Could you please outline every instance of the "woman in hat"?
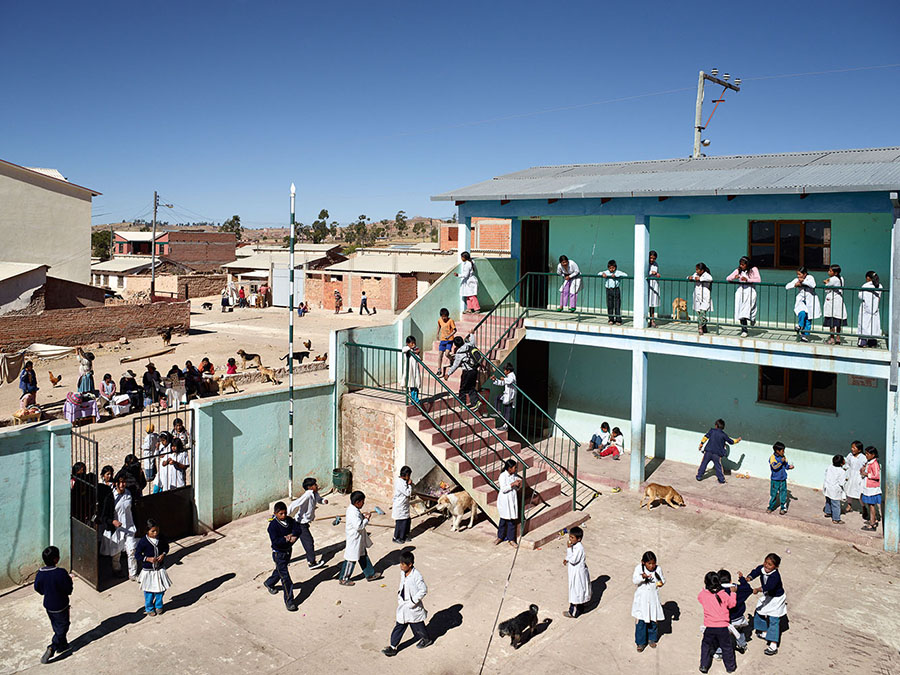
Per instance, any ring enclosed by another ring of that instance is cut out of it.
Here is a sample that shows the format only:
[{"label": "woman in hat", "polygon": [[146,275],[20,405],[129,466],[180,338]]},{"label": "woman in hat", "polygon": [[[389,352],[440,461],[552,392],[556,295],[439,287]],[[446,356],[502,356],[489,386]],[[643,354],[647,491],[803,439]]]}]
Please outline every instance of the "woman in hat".
[{"label": "woman in hat", "polygon": [[94,393],[95,389],[93,375],[93,367],[94,355],[90,352],[85,351],[80,347],[76,347],[76,354],[79,364],[79,369],[78,392],[83,394],[86,393]]}]

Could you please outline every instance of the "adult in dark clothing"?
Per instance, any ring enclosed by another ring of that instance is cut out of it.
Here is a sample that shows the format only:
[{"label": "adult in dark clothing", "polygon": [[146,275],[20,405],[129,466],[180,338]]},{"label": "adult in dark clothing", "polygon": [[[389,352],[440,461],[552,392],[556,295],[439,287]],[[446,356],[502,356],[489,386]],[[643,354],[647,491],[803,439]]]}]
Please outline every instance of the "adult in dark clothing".
[{"label": "adult in dark clothing", "polygon": [[479,403],[477,390],[478,386],[478,379],[479,359],[473,334],[469,333],[465,338],[458,336],[454,337],[454,346],[453,361],[451,366],[447,371],[443,379],[447,380],[457,369],[462,368],[458,395],[463,403],[473,407]]},{"label": "adult in dark clothing", "polygon": [[142,378],[143,390],[144,397],[156,403],[164,392],[162,387],[160,374],[155,368],[154,364],[151,362],[146,365],[146,370]]},{"label": "adult in dark clothing", "polygon": [[278,502],[274,505],[272,518],[270,518],[267,530],[271,543],[273,560],[275,564],[275,569],[264,584],[270,594],[277,594],[276,584],[281,581],[285,605],[287,610],[293,612],[298,610],[293,594],[293,585],[288,566],[292,553],[292,547],[299,537],[299,532],[295,520],[287,515],[287,506],[282,502]]},{"label": "adult in dark clothing", "polygon": [[29,360],[25,362],[23,369],[20,374],[19,379],[19,387],[22,393],[20,399],[21,408],[23,409],[36,403],[36,393],[38,389],[36,373],[33,368],[33,362]]},{"label": "adult in dark clothing", "polygon": [[59,654],[68,650],[67,634],[70,623],[70,605],[69,598],[73,590],[72,578],[65,569],[57,567],[60,557],[58,547],[50,546],[43,551],[42,556],[44,566],[38,572],[33,583],[35,591],[43,596],[43,605],[48,615],[54,633],[51,643],[47,648],[41,659],[41,663],[46,664],[55,654]]},{"label": "adult in dark clothing", "polygon": [[143,409],[143,393],[141,388],[136,381],[136,375],[133,371],[129,369],[121,377],[119,381],[119,392],[127,394],[129,397],[132,411],[138,411]]},{"label": "adult in dark clothing", "polygon": [[126,480],[126,486],[135,501],[141,496],[143,491],[147,484],[147,481],[139,459],[133,454],[128,454],[125,458],[123,466],[120,470],[118,475],[123,475]]},{"label": "adult in dark clothing", "polygon": [[727,446],[741,442],[741,437],[732,440],[724,431],[725,423],[724,419],[717,419],[714,427],[710,429],[700,442],[699,451],[703,452],[703,458],[697,472],[696,480],[701,481],[710,461],[713,463],[718,481],[721,485],[726,483],[721,462],[723,457],[727,457],[729,450]]},{"label": "adult in dark clothing", "polygon": [[199,397],[202,377],[199,370],[193,365],[191,361],[186,361],[184,371],[183,370],[186,392],[188,397]]},{"label": "adult in dark clothing", "polygon": [[86,471],[86,465],[82,462],[76,462],[72,467],[71,490],[71,515],[83,523],[90,523],[95,511],[96,501],[96,475]]}]

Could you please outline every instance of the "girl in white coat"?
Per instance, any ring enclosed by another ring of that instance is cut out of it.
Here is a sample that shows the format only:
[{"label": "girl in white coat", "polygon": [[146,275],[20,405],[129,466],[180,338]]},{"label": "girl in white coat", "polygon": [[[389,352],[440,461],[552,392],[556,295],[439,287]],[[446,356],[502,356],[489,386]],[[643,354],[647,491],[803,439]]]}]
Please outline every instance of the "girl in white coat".
[{"label": "girl in white coat", "polygon": [[703,262],[698,262],[695,267],[695,273],[687,278],[694,281],[695,285],[693,293],[693,307],[698,316],[698,331],[701,335],[708,332],[707,326],[708,318],[707,314],[713,309],[711,291],[713,278],[709,269]]},{"label": "girl in white coat", "polygon": [[658,327],[655,321],[655,313],[660,303],[660,290],[659,281],[660,275],[657,261],[658,255],[655,250],[649,251],[648,278],[648,295],[649,323],[652,328]]},{"label": "girl in white coat", "polygon": [[806,267],[800,267],[797,272],[797,279],[790,281],[785,286],[786,290],[796,289],[794,312],[797,316],[797,324],[795,329],[799,334],[799,339],[804,342],[809,342],[809,336],[813,320],[821,316],[821,309],[819,299],[815,292],[816,283],[814,278],[809,274]]},{"label": "girl in white coat", "polygon": [[372,515],[371,511],[364,514],[361,510],[365,503],[365,494],[360,491],[353,491],[350,497],[350,503],[345,514],[345,525],[346,543],[344,555],[344,563],[339,578],[340,585],[353,586],[355,582],[350,581],[356,562],[360,563],[367,582],[376,581],[384,576],[380,573],[376,573],[367,553],[367,549],[371,544],[366,528]]},{"label": "girl in white coat", "polygon": [[633,582],[636,586],[632,609],[632,616],[636,619],[635,636],[636,650],[642,653],[648,644],[652,648],[656,648],[659,637],[658,622],[664,619],[664,612],[659,599],[659,588],[665,584],[665,578],[658,565],[656,556],[652,551],[648,551],[643,554],[641,562],[635,569],[633,575]]},{"label": "girl in white coat", "polygon": [[563,282],[560,288],[560,299],[558,311],[562,311],[567,307],[571,313],[576,310],[577,296],[582,286],[582,279],[579,267],[574,261],[570,261],[565,255],[560,255],[556,273],[563,278]]},{"label": "girl in white coat", "polygon": [[411,467],[403,465],[398,476],[395,480],[392,513],[395,523],[393,543],[401,544],[411,541],[410,534],[410,525],[411,521],[409,505],[412,492]]},{"label": "girl in white coat", "polygon": [[568,576],[568,587],[569,609],[562,614],[567,618],[575,618],[584,611],[584,605],[590,601],[592,593],[590,575],[585,559],[585,552],[582,544],[583,534],[582,528],[575,526],[569,530],[567,553],[563,563],[567,566]]},{"label": "girl in white coat", "polygon": [[401,572],[397,600],[396,623],[390,638],[390,645],[381,651],[388,657],[395,656],[399,650],[399,646],[407,627],[411,628],[415,637],[420,639],[416,647],[420,649],[430,646],[434,641],[429,637],[425,623],[427,612],[422,603],[427,591],[427,587],[421,574],[414,566],[414,554],[410,551],[403,551],[399,557]]},{"label": "girl in white coat", "polygon": [[478,290],[478,280],[474,263],[469,252],[465,251],[460,254],[462,262],[460,272],[456,274],[460,281],[460,296],[465,300],[466,308],[463,313],[475,313],[480,311],[480,307],[477,296]]},{"label": "girl in white coat", "polygon": [[107,514],[104,520],[104,529],[100,549],[101,554],[111,556],[113,572],[119,572],[121,568],[120,557],[123,550],[127,553],[128,573],[130,579],[136,581],[138,574],[137,562],[135,556],[135,550],[137,545],[136,534],[136,527],[133,517],[132,508],[133,500],[124,475],[120,474],[114,481],[112,493],[108,495],[106,499],[111,501],[103,511]]},{"label": "girl in white coat", "polygon": [[[415,337],[409,334],[406,339],[404,348],[401,350],[400,361],[401,366],[400,371],[401,382],[405,382],[408,389],[410,399],[414,404],[419,402],[419,393],[421,386],[421,370],[418,362],[412,355],[420,356],[420,352]],[[438,372],[442,371],[439,367]]]},{"label": "girl in white coat", "polygon": [[858,440],[854,440],[851,445],[851,451],[846,456],[847,482],[845,486],[845,493],[847,501],[845,512],[849,512],[855,509],[863,513],[865,511],[862,506],[861,499],[862,490],[865,485],[865,479],[861,476],[860,471],[866,464],[866,458],[863,451],[864,447],[863,443]]},{"label": "girl in white coat", "polygon": [[757,267],[753,266],[749,257],[742,256],[736,269],[726,277],[727,281],[738,284],[735,293],[735,304],[734,317],[742,326],[741,337],[748,337],[748,324],[755,325],[757,314],[757,291],[753,284],[761,283],[761,278]]},{"label": "girl in white coat", "polygon": [[831,334],[827,340],[827,344],[840,344],[840,334],[842,327],[847,325],[847,313],[843,295],[844,280],[841,275],[841,267],[837,265],[829,265],[828,276],[825,282],[826,289],[823,310],[823,326],[828,327]]},{"label": "girl in white coat", "polygon": [[876,347],[878,341],[874,336],[880,336],[882,332],[879,308],[882,287],[880,283],[878,274],[871,270],[866,272],[866,282],[858,294],[860,305],[858,313],[858,333],[860,337],[858,343],[859,347]]},{"label": "girl in white coat", "polygon": [[517,488],[521,487],[522,480],[514,473],[517,466],[516,460],[507,459],[499,477],[499,493],[497,499],[497,506],[499,514],[499,521],[497,538],[494,543],[499,544],[504,541],[508,541],[512,547],[517,547],[516,540],[516,527],[518,520],[518,499]]}]

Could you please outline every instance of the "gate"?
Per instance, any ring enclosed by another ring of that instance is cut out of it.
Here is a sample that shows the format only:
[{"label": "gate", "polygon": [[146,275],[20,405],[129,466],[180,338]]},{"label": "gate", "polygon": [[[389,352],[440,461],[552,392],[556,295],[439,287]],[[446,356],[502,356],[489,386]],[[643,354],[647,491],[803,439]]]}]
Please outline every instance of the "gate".
[{"label": "gate", "polygon": [[99,565],[100,535],[99,518],[100,496],[98,490],[98,442],[86,435],[74,430],[71,434],[72,465],[70,518],[71,522],[71,544],[72,570],[98,591],[100,588],[100,570]]},{"label": "gate", "polygon": [[[141,489],[141,498],[135,501],[134,515],[140,536],[144,533],[146,520],[151,519],[157,522],[163,535],[170,540],[194,534],[195,511],[192,474],[195,439],[193,410],[188,408],[162,410],[151,412],[143,411],[132,420],[132,452],[138,459],[147,482]],[[159,442],[159,436],[164,431],[176,437],[167,447]],[[178,435],[174,430],[176,419],[183,423],[183,431]],[[154,430],[148,431],[151,424]]]}]

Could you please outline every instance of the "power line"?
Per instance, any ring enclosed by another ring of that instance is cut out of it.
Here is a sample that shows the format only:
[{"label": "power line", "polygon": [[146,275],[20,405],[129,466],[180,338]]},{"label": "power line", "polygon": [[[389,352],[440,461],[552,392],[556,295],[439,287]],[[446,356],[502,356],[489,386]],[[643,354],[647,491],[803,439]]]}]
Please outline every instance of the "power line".
[{"label": "power line", "polygon": [[810,76],[851,72],[881,69],[895,68],[900,67],[900,63],[895,63],[891,64],[887,64],[866,66],[809,72],[762,76],[743,78],[744,81],[755,81]]}]

